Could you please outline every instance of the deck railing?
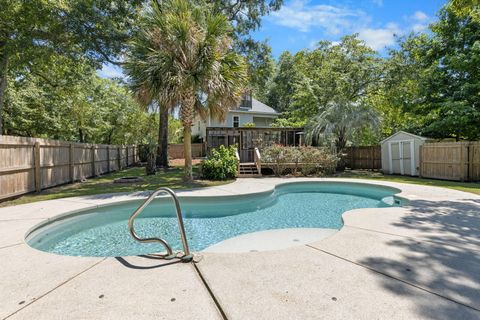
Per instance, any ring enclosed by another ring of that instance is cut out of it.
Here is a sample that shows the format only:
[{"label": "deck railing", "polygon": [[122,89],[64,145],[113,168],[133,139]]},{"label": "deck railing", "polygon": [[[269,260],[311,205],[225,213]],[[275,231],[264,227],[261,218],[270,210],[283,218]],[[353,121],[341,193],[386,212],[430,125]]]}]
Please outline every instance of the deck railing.
[{"label": "deck railing", "polygon": [[258,148],[255,148],[254,151],[254,161],[258,171],[258,173],[261,173],[261,157],[260,152]]},{"label": "deck railing", "polygon": [[236,149],[235,154],[235,155],[237,159],[237,177],[239,176],[240,172],[240,156],[238,150],[239,149]]}]

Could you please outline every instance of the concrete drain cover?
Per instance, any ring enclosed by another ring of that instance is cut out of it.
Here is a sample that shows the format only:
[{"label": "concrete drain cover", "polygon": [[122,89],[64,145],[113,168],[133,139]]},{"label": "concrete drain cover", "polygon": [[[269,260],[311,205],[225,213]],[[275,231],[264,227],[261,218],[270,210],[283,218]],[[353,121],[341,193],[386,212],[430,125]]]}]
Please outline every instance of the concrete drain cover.
[{"label": "concrete drain cover", "polygon": [[143,178],[134,176],[126,176],[128,177],[123,177],[115,179],[114,178],[114,183],[130,183],[143,182],[144,180]]}]

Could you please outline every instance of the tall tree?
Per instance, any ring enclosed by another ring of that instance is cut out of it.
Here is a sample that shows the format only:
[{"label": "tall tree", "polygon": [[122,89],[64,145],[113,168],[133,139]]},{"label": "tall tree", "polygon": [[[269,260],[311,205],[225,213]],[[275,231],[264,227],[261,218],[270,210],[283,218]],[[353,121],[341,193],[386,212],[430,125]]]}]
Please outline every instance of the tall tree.
[{"label": "tall tree", "polygon": [[[480,22],[469,15],[459,15],[448,5],[439,12],[439,21],[431,26],[431,34],[412,35],[403,41],[399,50],[392,52],[392,61],[398,64],[392,71],[399,70],[410,70],[398,74],[392,90],[396,92],[404,88],[411,93],[403,95],[404,100],[402,110],[421,120],[412,127],[417,133],[436,138],[476,139],[480,138],[480,100],[478,94],[480,90]],[[389,94],[393,98],[398,94]]]},{"label": "tall tree", "polygon": [[261,0],[237,0],[233,1],[229,0],[215,0],[207,2],[213,4],[213,9],[215,13],[219,13],[225,15],[229,21],[234,22],[234,28],[235,34],[232,36],[245,39],[251,39],[250,35],[250,31],[258,29],[261,25],[261,21],[262,17],[268,15],[269,13],[280,9],[284,1],[282,0],[271,0],[267,1]]},{"label": "tall tree", "polygon": [[170,106],[179,106],[184,133],[184,143],[185,165],[184,180],[192,181],[191,130],[195,108],[202,113],[220,117],[224,116],[229,109],[237,104],[244,89],[246,77],[246,66],[242,57],[232,51],[232,27],[224,15],[213,13],[208,6],[199,6],[188,0],[163,1],[161,9],[154,1],[150,9],[146,11],[146,21],[151,22],[147,29],[141,31],[133,43],[132,52],[126,67],[136,91],[146,93],[148,97],[165,103]]},{"label": "tall tree", "polygon": [[280,56],[275,74],[270,85],[269,91],[267,95],[267,103],[275,109],[280,112],[289,110],[291,105],[293,95],[295,91],[294,87],[297,81],[299,81],[294,56],[289,51],[285,51]]},{"label": "tall tree", "polygon": [[[250,79],[250,88],[254,95],[261,100],[266,100],[267,84],[273,72],[274,64],[271,53],[271,49],[266,42],[258,42],[252,39],[249,35],[250,31],[257,29],[261,23],[261,17],[274,10],[278,10],[283,2],[282,0],[275,0],[268,3],[262,0],[239,0],[234,3],[226,0],[208,1],[199,0],[195,2],[201,5],[207,6],[215,13],[220,14],[224,14],[235,27],[232,36],[234,40],[233,46],[235,50],[245,56],[248,62],[248,68]],[[160,116],[158,130],[158,143],[156,161],[157,166],[162,167],[168,167],[168,119],[169,107],[164,104],[160,104],[158,108]],[[161,11],[164,3],[169,1],[156,1]]]},{"label": "tall tree", "polygon": [[367,105],[356,102],[345,101],[338,103],[330,103],[326,106],[322,107],[321,111],[307,124],[308,133],[307,138],[311,141],[333,142],[336,148],[337,152],[341,153],[349,141],[353,140],[367,128],[375,129],[378,125],[379,121],[378,113],[374,109]]},{"label": "tall tree", "polygon": [[50,1],[34,0],[28,1],[4,0],[0,12],[0,134],[2,134],[3,112],[8,81],[8,76],[17,77],[14,73],[18,70],[32,72],[42,63],[42,59],[54,54],[64,55],[75,59],[84,58],[98,67],[105,61],[116,63],[115,57],[122,52],[136,16],[137,9],[142,1],[138,0],[123,0],[114,2],[107,0],[78,0]]},{"label": "tall tree", "polygon": [[480,2],[477,0],[451,0],[448,4],[449,9],[457,15],[461,17],[470,16],[470,17],[478,22],[480,21]]},{"label": "tall tree", "polygon": [[141,120],[145,118],[145,113],[132,98],[131,94],[124,85],[115,80],[101,78],[96,74],[96,70],[87,63],[81,60],[75,61],[61,55],[51,55],[42,66],[37,65],[34,73],[28,72],[10,81],[9,89],[7,93],[4,114],[4,133],[23,136],[33,136],[66,140],[99,143],[123,143],[141,142],[144,134],[139,131],[142,127]]},{"label": "tall tree", "polygon": [[[272,56],[271,48],[266,41],[262,42],[258,42],[255,47],[255,50],[248,50],[243,54],[248,62],[249,88],[254,97],[263,102],[267,102],[268,87],[275,70],[275,62]],[[253,41],[249,39],[245,42]]]},{"label": "tall tree", "polygon": [[271,53],[271,49],[266,41],[257,41],[251,37],[251,32],[257,30],[261,25],[261,19],[272,12],[279,10],[284,2],[284,0],[237,0],[233,1],[229,0],[214,0],[205,2],[212,4],[214,12],[224,14],[234,27],[234,33],[231,35],[234,40],[233,46],[235,51],[243,55],[246,59],[248,64],[249,84],[250,88],[255,96],[265,103],[267,99],[266,95],[268,90],[267,85],[274,73],[274,61]]},{"label": "tall tree", "polygon": [[278,104],[292,122],[307,121],[307,133],[310,138],[320,137],[326,142],[333,140],[340,152],[348,141],[352,142],[355,134],[372,127],[367,121],[376,122],[375,109],[370,98],[377,90],[383,79],[384,62],[377,54],[355,35],[344,37],[337,45],[326,41],[319,42],[315,49],[299,51],[293,58],[289,53],[284,53],[272,87],[271,96],[275,95],[276,91],[280,93],[277,97]]}]

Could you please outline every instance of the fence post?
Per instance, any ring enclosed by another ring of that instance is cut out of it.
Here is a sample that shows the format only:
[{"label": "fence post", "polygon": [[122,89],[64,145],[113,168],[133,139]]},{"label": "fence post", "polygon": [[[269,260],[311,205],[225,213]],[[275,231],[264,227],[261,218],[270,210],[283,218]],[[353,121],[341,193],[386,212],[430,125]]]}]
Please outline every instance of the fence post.
[{"label": "fence post", "polygon": [[130,166],[129,165],[129,154],[128,149],[129,151],[129,147],[127,144],[126,149],[126,167]]},{"label": "fence post", "polygon": [[[355,147],[351,147],[351,149],[348,149],[348,156],[350,163],[350,167],[352,170],[356,169],[356,164],[358,156],[357,152]],[[345,149],[344,149],[340,151],[343,153]]]},{"label": "fence post", "polygon": [[34,172],[35,188],[36,192],[40,192],[41,190],[41,174],[40,169],[41,171],[40,162],[40,144],[39,142],[35,142],[34,147],[34,168],[35,166]]},{"label": "fence post", "polygon": [[121,158],[120,147],[117,147],[117,155],[118,167],[118,171],[122,170],[121,169]]},{"label": "fence post", "polygon": [[92,173],[92,177],[95,177],[96,175],[95,157],[95,145],[92,145],[91,148],[91,157]]},{"label": "fence post", "polygon": [[467,148],[467,181],[474,181],[474,171],[473,173],[474,167],[474,154],[475,148],[473,144],[471,143],[470,142]]},{"label": "fence post", "polygon": [[369,150],[370,148],[369,152],[370,150],[370,157],[372,157],[372,172],[375,168],[375,148],[370,147]]},{"label": "fence post", "polygon": [[71,142],[69,145],[69,172],[70,182],[74,183],[74,164],[75,166],[74,159],[74,146]]},{"label": "fence post", "polygon": [[[460,181],[463,182],[467,179],[465,178],[467,178],[465,174],[465,166],[467,163],[467,169],[468,167],[468,144],[463,144],[463,142],[460,146],[460,171],[460,176],[461,174]],[[467,171],[467,175],[468,177],[468,173]]]},{"label": "fence post", "polygon": [[110,146],[108,145],[106,149],[107,149],[107,172],[110,172],[111,171],[110,160]]},{"label": "fence post", "polygon": [[[419,177],[422,178],[423,174],[423,156],[423,147],[421,144],[419,147]],[[415,159],[412,160],[415,161]]]}]

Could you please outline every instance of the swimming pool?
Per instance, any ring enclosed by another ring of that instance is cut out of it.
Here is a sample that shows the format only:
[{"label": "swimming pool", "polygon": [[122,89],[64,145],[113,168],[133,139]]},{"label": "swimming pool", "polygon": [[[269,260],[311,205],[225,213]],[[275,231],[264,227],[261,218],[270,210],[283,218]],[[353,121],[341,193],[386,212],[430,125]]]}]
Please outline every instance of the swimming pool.
[{"label": "swimming pool", "polygon": [[[296,182],[277,186],[274,191],[235,196],[207,197],[180,197],[187,237],[191,251],[199,251],[224,240],[240,235],[257,231],[290,228],[317,228],[340,229],[343,225],[341,215],[346,211],[358,208],[390,207],[399,204],[394,195],[401,191],[395,188],[359,183],[329,182]],[[128,219],[135,209],[140,205],[141,201],[131,201],[74,213],[44,222],[37,226],[27,235],[26,240],[29,245],[37,249],[62,255],[83,256],[126,256],[152,253],[163,251],[163,247],[156,243],[139,243],[132,238],[128,231]],[[135,228],[140,237],[162,237],[176,250],[181,250],[181,242],[172,198],[161,197],[154,200],[135,221]]]}]

